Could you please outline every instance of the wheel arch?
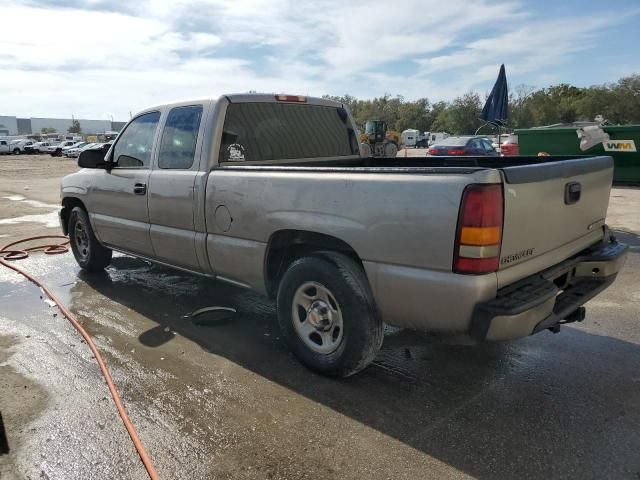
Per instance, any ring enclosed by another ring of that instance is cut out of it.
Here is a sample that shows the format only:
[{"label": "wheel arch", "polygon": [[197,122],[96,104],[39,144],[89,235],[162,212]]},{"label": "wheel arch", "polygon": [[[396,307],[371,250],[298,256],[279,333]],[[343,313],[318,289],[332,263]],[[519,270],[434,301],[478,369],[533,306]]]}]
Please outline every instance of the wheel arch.
[{"label": "wheel arch", "polygon": [[64,235],[68,235],[68,229],[69,215],[73,208],[78,207],[83,208],[88,214],[88,211],[82,200],[76,197],[64,197],[62,200],[62,208],[60,214],[61,221],[61,225]]},{"label": "wheel arch", "polygon": [[[275,232],[270,236],[265,253],[264,262],[264,272],[265,290],[269,297],[274,298],[277,292],[280,280],[291,263],[302,256],[309,255],[319,251],[334,251],[339,252],[351,258],[363,268],[362,261],[353,247],[343,240],[334,236],[312,231],[295,229],[284,229]],[[366,278],[366,272],[362,269]]]}]

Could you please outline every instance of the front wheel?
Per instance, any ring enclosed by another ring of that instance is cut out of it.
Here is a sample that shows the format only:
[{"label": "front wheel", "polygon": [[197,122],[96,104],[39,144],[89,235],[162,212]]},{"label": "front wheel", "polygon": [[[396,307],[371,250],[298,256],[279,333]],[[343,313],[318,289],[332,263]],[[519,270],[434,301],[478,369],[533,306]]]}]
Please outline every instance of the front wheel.
[{"label": "front wheel", "polygon": [[68,230],[69,234],[71,248],[77,262],[82,269],[93,272],[100,271],[104,269],[111,261],[112,255],[112,250],[105,247],[99,243],[91,227],[88,215],[84,209],[80,207],[74,207],[69,216]]},{"label": "front wheel", "polygon": [[13,150],[13,152],[15,155],[19,155],[21,152],[19,151],[21,150],[17,148]]},{"label": "front wheel", "polygon": [[297,259],[286,271],[280,283],[277,299],[279,323],[287,343],[299,361],[314,371],[330,376],[344,377],[354,374],[363,369],[373,360],[383,342],[383,323],[376,310],[365,274],[361,266],[345,255],[333,252],[321,252],[315,255]]}]

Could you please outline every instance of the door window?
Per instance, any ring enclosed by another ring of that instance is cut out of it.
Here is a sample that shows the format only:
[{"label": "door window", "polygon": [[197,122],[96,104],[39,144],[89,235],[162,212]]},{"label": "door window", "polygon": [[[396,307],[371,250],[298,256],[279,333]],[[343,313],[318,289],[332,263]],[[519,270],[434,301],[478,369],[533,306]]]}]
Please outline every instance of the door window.
[{"label": "door window", "polygon": [[160,112],[151,112],[140,116],[134,119],[126,128],[119,138],[114,147],[113,160],[116,168],[148,168],[150,164],[150,160],[155,134],[160,116]]},{"label": "door window", "polygon": [[197,106],[177,107],[171,110],[164,128],[161,141],[158,162],[159,168],[166,169],[189,169],[193,164],[198,133],[203,110],[202,105]]}]

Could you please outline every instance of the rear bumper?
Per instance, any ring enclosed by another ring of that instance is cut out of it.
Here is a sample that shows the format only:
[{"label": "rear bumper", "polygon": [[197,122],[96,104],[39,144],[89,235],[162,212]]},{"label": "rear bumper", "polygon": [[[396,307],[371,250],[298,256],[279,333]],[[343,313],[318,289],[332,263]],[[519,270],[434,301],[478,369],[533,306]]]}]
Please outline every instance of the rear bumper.
[{"label": "rear bumper", "polygon": [[614,280],[625,262],[628,247],[607,236],[607,241],[597,245],[561,263],[542,272],[499,290],[496,298],[476,305],[472,315],[469,334],[477,340],[506,340],[530,335],[546,329],[556,330],[561,324],[584,320],[584,309],[582,305],[608,287]]}]

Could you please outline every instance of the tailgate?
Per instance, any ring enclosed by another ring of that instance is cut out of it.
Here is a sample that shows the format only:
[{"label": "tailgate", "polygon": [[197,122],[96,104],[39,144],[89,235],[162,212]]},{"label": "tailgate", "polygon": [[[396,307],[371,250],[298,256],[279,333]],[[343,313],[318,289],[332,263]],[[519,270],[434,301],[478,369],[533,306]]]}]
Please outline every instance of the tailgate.
[{"label": "tailgate", "polygon": [[504,184],[504,225],[498,281],[500,287],[549,267],[588,247],[602,238],[613,175],[613,158],[603,156],[541,163],[503,168]]}]

